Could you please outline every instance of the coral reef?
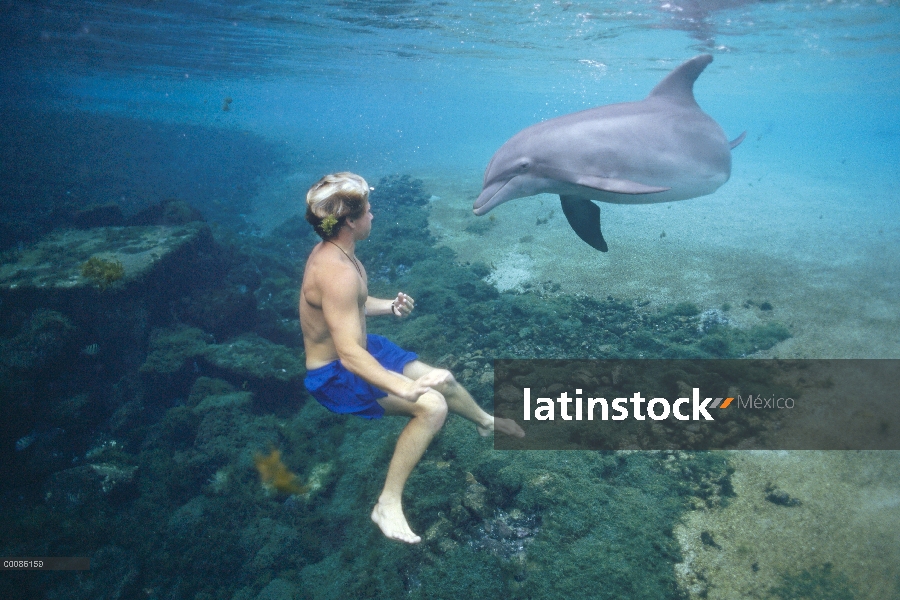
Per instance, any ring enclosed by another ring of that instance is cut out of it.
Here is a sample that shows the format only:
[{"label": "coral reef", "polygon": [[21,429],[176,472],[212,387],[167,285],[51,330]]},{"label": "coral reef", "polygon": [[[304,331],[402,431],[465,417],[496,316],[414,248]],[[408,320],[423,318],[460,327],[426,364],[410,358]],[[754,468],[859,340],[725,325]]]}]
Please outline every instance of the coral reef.
[{"label": "coral reef", "polygon": [[[0,269],[0,293],[5,320],[0,332],[2,396],[14,417],[0,445],[0,473],[16,487],[1,503],[7,516],[0,525],[3,555],[92,555],[92,586],[56,577],[0,580],[0,596],[74,597],[311,598],[365,597],[678,598],[674,566],[680,559],[672,529],[687,510],[728,502],[731,472],[722,454],[657,452],[498,452],[461,419],[450,419],[409,480],[407,517],[425,541],[416,548],[387,541],[368,518],[403,421],[392,419],[370,422],[331,414],[309,398],[300,384],[305,371],[295,298],[304,258],[317,239],[303,219],[294,217],[265,237],[243,236],[195,223],[56,232],[33,246],[14,251]],[[687,303],[650,311],[641,299],[567,297],[546,283],[502,293],[486,281],[492,270],[484,264],[460,264],[450,250],[436,246],[428,227],[429,196],[419,180],[398,176],[381,179],[371,197],[380,217],[370,239],[357,249],[370,275],[370,294],[389,298],[402,288],[418,299],[414,318],[372,320],[371,329],[417,351],[424,360],[452,369],[485,407],[492,403],[493,359],[501,357],[579,358],[739,357],[773,345],[790,333],[776,322],[743,331],[732,326],[724,316]],[[124,276],[102,294],[80,279],[78,267],[94,255],[122,262]],[[181,223],[197,216],[174,202],[144,215],[153,222]],[[260,484],[259,465],[273,486],[291,495],[267,493]],[[35,339],[43,339],[43,354],[21,355]],[[16,453],[16,440],[35,438]]]}]

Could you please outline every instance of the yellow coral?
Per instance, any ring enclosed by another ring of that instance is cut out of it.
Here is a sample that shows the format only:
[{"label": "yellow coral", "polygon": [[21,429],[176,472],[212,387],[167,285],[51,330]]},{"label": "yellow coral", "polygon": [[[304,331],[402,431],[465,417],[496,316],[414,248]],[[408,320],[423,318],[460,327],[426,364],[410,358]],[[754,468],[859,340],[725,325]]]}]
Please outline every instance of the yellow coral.
[{"label": "yellow coral", "polygon": [[103,291],[110,284],[115,281],[121,279],[124,275],[124,267],[120,261],[116,260],[107,260],[94,256],[81,265],[81,273],[83,277],[93,280]]},{"label": "yellow coral", "polygon": [[253,457],[263,485],[280,493],[293,494],[305,494],[308,490],[308,486],[300,485],[297,475],[288,470],[280,458],[280,451],[273,449],[268,456],[258,453]]}]

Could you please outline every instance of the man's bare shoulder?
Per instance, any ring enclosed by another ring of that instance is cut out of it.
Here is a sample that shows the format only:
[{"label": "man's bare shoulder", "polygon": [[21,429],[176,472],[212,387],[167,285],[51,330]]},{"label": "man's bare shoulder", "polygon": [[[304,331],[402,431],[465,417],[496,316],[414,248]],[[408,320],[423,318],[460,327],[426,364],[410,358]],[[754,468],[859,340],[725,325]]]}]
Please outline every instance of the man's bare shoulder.
[{"label": "man's bare shoulder", "polygon": [[312,251],[306,265],[304,273],[304,287],[311,286],[327,294],[338,293],[349,293],[356,294],[359,286],[358,272],[339,257],[320,244]]}]

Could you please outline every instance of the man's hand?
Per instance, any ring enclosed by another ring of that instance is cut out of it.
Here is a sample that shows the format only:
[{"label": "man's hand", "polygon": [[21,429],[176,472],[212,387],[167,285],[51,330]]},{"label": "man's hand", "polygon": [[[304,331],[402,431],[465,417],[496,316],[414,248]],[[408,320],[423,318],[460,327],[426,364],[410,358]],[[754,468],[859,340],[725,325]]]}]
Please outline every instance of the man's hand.
[{"label": "man's hand", "polygon": [[440,392],[435,389],[452,380],[453,376],[449,371],[442,369],[433,369],[418,379],[409,381],[402,393],[397,395],[409,401],[414,402],[423,394],[430,391]]},{"label": "man's hand", "polygon": [[444,384],[452,380],[453,377],[449,370],[442,369],[433,369],[415,381],[416,383],[430,387],[442,386]]},{"label": "man's hand", "polygon": [[415,307],[415,302],[413,298],[402,292],[399,292],[396,298],[391,302],[391,311],[394,315],[402,318],[409,315]]}]

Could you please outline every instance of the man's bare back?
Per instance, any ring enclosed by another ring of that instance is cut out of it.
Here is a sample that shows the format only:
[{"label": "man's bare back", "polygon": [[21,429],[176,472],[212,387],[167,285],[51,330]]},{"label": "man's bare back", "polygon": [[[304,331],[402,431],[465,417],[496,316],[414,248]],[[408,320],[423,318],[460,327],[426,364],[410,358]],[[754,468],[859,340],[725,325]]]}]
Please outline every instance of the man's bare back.
[{"label": "man's bare back", "polygon": [[[327,241],[316,245],[310,255],[305,268],[299,298],[299,312],[306,356],[306,365],[308,369],[313,369],[338,359],[339,357],[326,322],[322,306],[323,285],[335,279],[335,274],[343,272],[343,279],[353,279],[345,263],[347,257],[336,255],[337,249],[327,247]],[[365,346],[365,305],[367,298],[367,286],[364,278],[365,272],[360,263],[363,278],[357,278],[357,312],[362,335],[357,341],[361,346]]]}]

